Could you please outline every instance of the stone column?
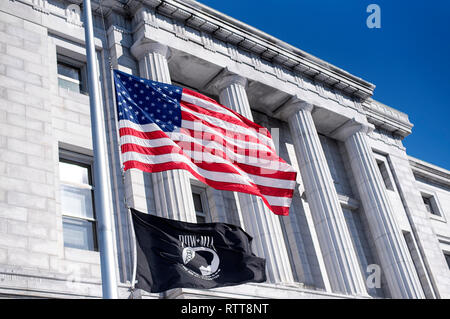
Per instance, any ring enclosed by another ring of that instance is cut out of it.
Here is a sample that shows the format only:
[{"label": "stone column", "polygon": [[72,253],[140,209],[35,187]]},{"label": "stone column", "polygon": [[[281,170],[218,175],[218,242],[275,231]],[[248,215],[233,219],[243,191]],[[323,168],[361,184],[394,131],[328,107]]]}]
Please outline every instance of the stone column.
[{"label": "stone column", "polygon": [[336,131],[336,137],[345,142],[346,149],[349,155],[351,168],[355,178],[356,184],[368,222],[370,230],[382,268],[384,272],[390,292],[393,298],[424,298],[424,293],[419,280],[412,260],[402,233],[395,219],[395,214],[389,201],[382,179],[366,135],[373,129],[371,125],[351,120]]},{"label": "stone column", "polygon": [[365,284],[351,238],[326,159],[319,138],[311,113],[313,105],[302,101],[294,97],[286,106],[284,117],[288,118],[289,125],[305,189],[307,202],[308,202],[331,286],[333,291],[353,295],[367,296]]},{"label": "stone column", "polygon": [[[242,193],[237,193],[238,200],[242,214],[243,227],[254,239],[255,254],[266,259],[268,282],[281,282],[290,283],[294,281],[286,246],[284,240],[280,223],[279,217],[269,210],[259,197]],[[245,89],[247,81],[246,79],[236,75],[227,75],[219,79],[216,86],[220,93],[220,103],[238,112],[247,118],[253,121],[253,118]]]},{"label": "stone column", "polygon": [[[168,218],[190,222],[196,222],[196,219],[191,186],[188,172],[181,170],[168,170],[170,171],[159,172],[150,174],[153,186],[155,205],[157,215]],[[171,83],[170,75],[168,65],[168,59],[170,52],[168,47],[159,43],[141,40],[135,43],[131,48],[132,54],[137,58],[139,65],[140,76],[146,78],[161,82]]]}]

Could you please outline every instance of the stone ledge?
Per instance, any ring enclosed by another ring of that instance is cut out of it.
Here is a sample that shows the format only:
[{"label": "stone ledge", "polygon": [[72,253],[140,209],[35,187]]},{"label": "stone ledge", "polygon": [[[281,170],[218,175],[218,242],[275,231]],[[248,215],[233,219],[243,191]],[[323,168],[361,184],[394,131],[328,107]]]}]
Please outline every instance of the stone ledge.
[{"label": "stone ledge", "polygon": [[320,298],[335,299],[371,299],[371,297],[363,296],[353,296],[323,291],[304,288],[300,283],[288,284],[249,283],[243,285],[201,290],[197,289],[179,288],[170,290],[165,293],[165,298],[176,298],[180,299],[189,298],[216,298],[220,299],[225,298],[248,299],[260,298],[265,299],[316,299]]}]

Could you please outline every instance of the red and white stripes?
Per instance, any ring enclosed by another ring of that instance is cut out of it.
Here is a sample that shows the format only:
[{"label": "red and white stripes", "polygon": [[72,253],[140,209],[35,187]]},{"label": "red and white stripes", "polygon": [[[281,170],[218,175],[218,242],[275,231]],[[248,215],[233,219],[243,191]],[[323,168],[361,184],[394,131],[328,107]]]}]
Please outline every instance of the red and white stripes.
[{"label": "red and white stripes", "polygon": [[261,197],[266,205],[277,215],[288,215],[296,178],[296,171],[281,158],[277,156],[271,136],[268,130],[258,125],[211,99],[196,92],[183,89],[181,101],[181,127],[172,132],[163,131],[157,124],[146,124],[140,125],[127,120],[119,120],[119,132],[125,170],[134,168],[149,172],[156,172],[173,169],[184,169],[190,172],[197,179],[214,188],[222,190],[242,192],[256,195]]}]

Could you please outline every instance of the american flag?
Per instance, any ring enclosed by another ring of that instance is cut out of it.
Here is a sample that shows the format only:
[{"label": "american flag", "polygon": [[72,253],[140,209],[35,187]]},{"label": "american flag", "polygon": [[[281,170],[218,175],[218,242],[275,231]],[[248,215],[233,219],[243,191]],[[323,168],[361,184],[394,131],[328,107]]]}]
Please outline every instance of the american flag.
[{"label": "american flag", "polygon": [[124,170],[137,169],[147,172],[157,172],[174,169],[183,169],[189,171],[195,178],[216,189],[241,192],[260,196],[266,205],[277,215],[288,215],[296,180],[296,171],[282,159],[278,157],[269,131],[210,98],[191,90],[177,86],[137,77],[114,69],[114,76],[118,113],[120,141]]}]

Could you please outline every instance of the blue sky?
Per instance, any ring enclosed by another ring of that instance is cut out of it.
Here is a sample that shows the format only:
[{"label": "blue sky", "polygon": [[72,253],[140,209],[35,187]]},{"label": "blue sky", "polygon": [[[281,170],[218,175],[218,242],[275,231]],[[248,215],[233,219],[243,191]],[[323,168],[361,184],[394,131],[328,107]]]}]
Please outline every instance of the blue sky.
[{"label": "blue sky", "polygon": [[[450,0],[411,1],[401,0],[374,0],[370,1],[358,0],[277,0],[199,0],[200,2],[263,31],[341,68],[376,85],[373,98],[408,114],[410,120],[414,125],[412,134],[403,140],[408,154],[415,157],[450,170],[450,6]],[[372,3],[378,4],[381,10],[381,29],[369,29],[366,24],[366,20],[369,15],[366,11],[367,6]]]}]

